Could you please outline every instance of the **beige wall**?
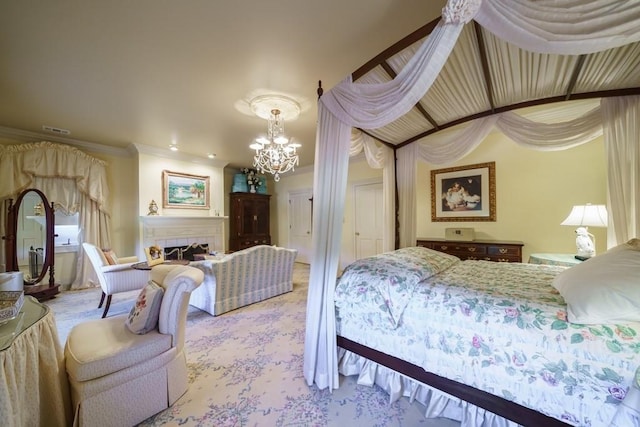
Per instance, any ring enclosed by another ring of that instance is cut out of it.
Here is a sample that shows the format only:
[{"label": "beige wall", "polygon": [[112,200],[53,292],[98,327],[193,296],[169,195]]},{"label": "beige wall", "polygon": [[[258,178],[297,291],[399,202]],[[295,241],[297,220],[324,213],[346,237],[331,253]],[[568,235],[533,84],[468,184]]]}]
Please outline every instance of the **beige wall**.
[{"label": "beige wall", "polygon": [[[524,242],[523,259],[526,263],[530,253],[545,252],[576,253],[574,227],[559,225],[569,213],[573,205],[589,203],[606,205],[606,165],[604,147],[602,139],[568,150],[549,152],[542,152],[520,147],[500,133],[490,135],[475,151],[454,164],[431,166],[419,161],[418,181],[424,189],[419,193],[417,232],[418,237],[444,237],[444,229],[448,227],[474,227],[477,239],[516,240]],[[486,162],[496,162],[496,204],[497,222],[431,222],[430,170]],[[606,251],[606,228],[591,228],[591,232],[596,236],[597,252]]]},{"label": "beige wall", "polygon": [[[443,237],[445,227],[474,227],[477,238],[524,241],[524,261],[533,252],[575,252],[574,228],[560,225],[574,204],[594,203],[598,204],[606,202],[606,162],[602,139],[569,150],[553,152],[542,152],[521,148],[500,134],[492,134],[470,155],[453,164],[432,166],[418,162],[418,184],[424,188],[419,192],[417,203],[418,210],[417,233],[419,237]],[[86,152],[107,162],[112,228],[112,246],[117,253],[128,254],[137,253],[139,215],[147,215],[149,202],[155,199],[162,215],[212,215],[216,209],[228,216],[228,198],[235,170],[160,157],[144,153],[125,155],[106,154],[81,148]],[[496,161],[497,222],[431,222],[430,191],[430,169]],[[172,171],[211,176],[211,207],[208,211],[184,209],[162,209],[162,173],[164,169]],[[271,214],[272,243],[283,246],[288,244],[288,192],[296,190],[311,189],[313,185],[313,167],[304,167],[291,174],[285,174],[277,184],[270,179],[267,192],[272,195]],[[341,260],[342,267],[353,260],[354,247],[353,238],[353,185],[360,182],[382,179],[382,171],[371,169],[361,160],[351,160],[345,204]],[[590,229],[597,239],[597,252],[606,250],[606,229]],[[0,143],[20,143],[3,139]]]},{"label": "beige wall", "polygon": [[[350,161],[344,211],[342,241],[342,250],[340,256],[340,268],[344,268],[349,263],[355,261],[355,242],[354,238],[355,228],[353,223],[355,206],[353,205],[354,185],[365,182],[382,182],[382,169],[370,169],[363,157],[359,157]],[[274,196],[277,206],[277,241],[279,246],[287,246],[289,239],[288,235],[289,225],[289,193],[296,190],[313,189],[313,168],[305,168],[297,171],[293,174],[284,175],[275,186]]]},{"label": "beige wall", "polygon": [[[606,162],[602,139],[569,150],[548,152],[536,151],[520,147],[500,133],[490,135],[476,150],[456,163],[444,165],[431,166],[423,162],[418,162],[417,231],[418,237],[444,237],[444,229],[448,227],[474,227],[477,239],[515,240],[524,242],[523,261],[527,261],[530,253],[543,252],[576,253],[574,228],[560,225],[574,205],[587,203],[606,204]],[[430,170],[479,163],[496,162],[496,202],[497,222],[431,222]],[[351,161],[346,195],[340,263],[342,268],[354,259],[353,184],[382,178],[381,170],[370,169],[364,161]],[[288,192],[295,190],[313,188],[313,171],[308,168],[303,171],[283,176],[276,186],[278,232],[276,238],[279,245],[286,246],[288,241]],[[591,232],[596,236],[597,252],[606,251],[606,229],[592,228]]]},{"label": "beige wall", "polygon": [[[158,156],[141,152],[138,156],[138,175],[136,180],[139,191],[137,196],[138,216],[146,216],[149,211],[149,205],[153,199],[158,206],[158,214],[164,216],[214,216],[216,212],[221,216],[225,212],[226,194],[224,168],[202,163],[195,163],[190,161]],[[210,209],[163,208],[163,174],[165,170],[173,172],[202,176],[209,176],[210,192]],[[137,246],[136,250],[140,257],[143,253],[143,248]],[[224,242],[225,250],[228,242]],[[134,221],[140,221],[137,216]]]}]

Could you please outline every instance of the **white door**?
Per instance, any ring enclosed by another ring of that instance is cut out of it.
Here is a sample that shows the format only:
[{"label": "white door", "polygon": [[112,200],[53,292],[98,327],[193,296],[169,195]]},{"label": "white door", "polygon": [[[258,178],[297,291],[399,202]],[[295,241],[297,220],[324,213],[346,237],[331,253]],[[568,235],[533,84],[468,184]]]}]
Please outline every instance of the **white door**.
[{"label": "white door", "polygon": [[355,215],[354,219],[355,241],[355,258],[359,259],[382,253],[383,249],[383,222],[382,218],[383,210],[383,195],[382,182],[354,185],[354,195]]},{"label": "white door", "polygon": [[301,190],[289,193],[289,247],[298,250],[297,261],[304,263],[310,263],[312,239],[311,240],[312,218],[312,194],[311,190]]}]

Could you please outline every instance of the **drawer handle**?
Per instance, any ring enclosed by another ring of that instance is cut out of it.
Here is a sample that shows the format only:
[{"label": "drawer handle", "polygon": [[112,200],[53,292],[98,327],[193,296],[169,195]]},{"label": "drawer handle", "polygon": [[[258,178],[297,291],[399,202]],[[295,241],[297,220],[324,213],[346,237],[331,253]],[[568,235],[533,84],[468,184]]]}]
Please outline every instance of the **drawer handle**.
[{"label": "drawer handle", "polygon": [[504,254],[508,253],[508,249],[504,248],[499,248],[499,252],[502,254]]},{"label": "drawer handle", "polygon": [[473,252],[475,252],[476,248],[474,247],[470,247],[469,246],[468,251]]},{"label": "drawer handle", "polygon": [[443,250],[447,250],[448,248],[448,246],[440,246],[440,249]]}]

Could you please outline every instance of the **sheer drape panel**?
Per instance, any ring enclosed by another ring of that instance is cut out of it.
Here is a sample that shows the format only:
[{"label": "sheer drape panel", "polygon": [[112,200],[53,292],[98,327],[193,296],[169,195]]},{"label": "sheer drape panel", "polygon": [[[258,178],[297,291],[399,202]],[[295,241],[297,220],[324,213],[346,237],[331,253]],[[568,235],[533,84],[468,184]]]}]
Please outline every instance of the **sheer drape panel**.
[{"label": "sheer drape panel", "polygon": [[338,119],[353,126],[365,129],[375,129],[383,126],[397,119],[411,110],[429,88],[437,76],[455,43],[463,25],[444,25],[441,21],[423,44],[404,69],[400,71],[397,77],[389,82],[374,84],[365,84],[353,83],[350,76],[321,97],[321,101]]},{"label": "sheer drape panel", "polygon": [[416,160],[417,144],[411,144],[397,150],[397,182],[399,201],[399,205],[400,241],[399,243],[401,248],[415,245],[416,241],[416,230],[417,226],[416,215],[416,209],[417,205],[416,198],[416,181],[417,177]]},{"label": "sheer drape panel", "polygon": [[525,147],[537,150],[546,151],[568,149],[588,142],[602,135],[602,121],[599,107],[573,120],[550,124],[531,121],[512,112],[501,113],[496,124],[498,129],[516,143]]},{"label": "sheer drape panel", "polygon": [[594,52],[620,46],[640,40],[640,2],[631,1],[587,0],[576,2],[536,2],[529,0],[484,0],[474,20],[500,38],[529,51],[547,53],[554,53],[575,55]]},{"label": "sheer drape panel", "polygon": [[351,126],[340,121],[319,102],[318,107],[319,114],[315,158],[315,162],[322,167],[314,168],[314,189],[312,247],[311,263],[307,307],[304,362],[303,372],[309,386],[315,382],[320,389],[338,387],[337,355],[335,321],[334,290],[337,277],[348,168]]},{"label": "sheer drape panel", "polygon": [[601,100],[605,144],[607,156],[608,196],[609,226],[607,232],[609,248],[632,238],[640,236],[640,96],[627,97],[608,98]]},{"label": "sheer drape panel", "polygon": [[491,131],[498,119],[498,115],[473,120],[470,125],[465,126],[458,130],[433,134],[417,143],[416,157],[430,164],[444,164],[454,162],[462,158],[475,149]]},{"label": "sheer drape panel", "polygon": [[[351,83],[351,76],[321,97],[319,104],[319,119],[315,160],[321,167],[314,168],[314,200],[313,255],[311,264],[304,360],[304,375],[309,384],[316,383],[319,388],[338,388],[337,347],[335,341],[335,310],[333,298],[338,263],[346,187],[350,133],[351,126],[365,129],[381,127],[405,114],[418,102],[436,78],[457,39],[464,22],[448,23],[446,19],[439,23],[409,63],[394,80],[388,83],[368,85]],[[463,11],[467,6],[466,2],[457,2]]]}]

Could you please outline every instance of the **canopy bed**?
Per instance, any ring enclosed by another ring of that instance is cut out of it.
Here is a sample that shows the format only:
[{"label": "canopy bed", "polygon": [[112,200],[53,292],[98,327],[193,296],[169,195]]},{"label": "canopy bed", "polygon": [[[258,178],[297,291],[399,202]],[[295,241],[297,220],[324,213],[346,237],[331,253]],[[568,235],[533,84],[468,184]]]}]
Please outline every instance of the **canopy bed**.
[{"label": "canopy bed", "polygon": [[[550,124],[532,121],[510,111],[513,107],[491,105],[481,114],[447,123],[447,128],[466,121],[466,126],[440,136],[436,133],[445,127],[431,125],[432,129],[395,144],[377,144],[374,139],[384,140],[390,127],[411,129],[413,121],[438,122],[413,113],[416,107],[443,97],[437,86],[439,73],[453,72],[448,60],[456,61],[467,54],[455,48],[458,38],[486,41],[491,33],[493,42],[525,49],[524,57],[538,59],[537,53],[557,55],[557,69],[563,68],[562,61],[587,61],[582,55],[593,53],[596,57],[584,73],[594,72],[614,56],[612,49],[628,46],[630,50],[617,51],[618,61],[637,64],[640,35],[640,4],[618,1],[591,0],[587,2],[556,4],[527,1],[486,0],[482,1],[449,1],[440,20],[430,26],[431,34],[406,56],[381,67],[390,70],[391,79],[380,79],[372,72],[355,82],[352,75],[320,97],[318,104],[319,117],[315,158],[314,192],[313,256],[311,261],[304,362],[304,374],[308,384],[330,389],[338,387],[338,350],[336,341],[335,292],[349,154],[363,149],[369,161],[375,157],[377,167],[384,167],[386,209],[385,224],[393,224],[396,208],[390,191],[396,186],[398,191],[399,248],[415,245],[415,211],[416,159],[442,164],[461,158],[475,148],[494,127],[516,142],[538,150],[566,149],[603,135],[607,154],[609,228],[608,247],[627,241],[640,232],[639,201],[631,195],[638,193],[636,178],[640,169],[639,145],[640,101],[637,73],[629,70],[635,91],[608,91],[604,83],[596,88],[584,88],[584,97],[574,95],[576,80],[569,76],[561,84],[570,90],[546,93],[544,102],[591,98],[600,99],[578,118]],[[514,404],[509,400],[445,378],[435,384],[452,395],[524,424],[535,424],[536,408]],[[508,425],[508,420],[479,411],[480,417],[467,425]],[[457,104],[475,103],[473,94],[446,100]],[[393,232],[386,229],[384,249],[393,250]],[[547,78],[555,80],[554,69],[539,67]],[[477,83],[458,78],[457,83],[464,89]],[[350,350],[369,351],[354,344]],[[488,73],[486,63],[477,67]],[[348,346],[349,342],[342,340],[340,346]],[[370,350],[366,357],[376,357]],[[572,33],[561,33],[570,27]],[[530,70],[522,69],[523,77]],[[409,372],[395,366],[405,374]]]}]

